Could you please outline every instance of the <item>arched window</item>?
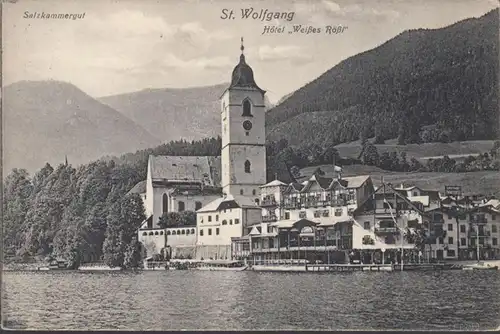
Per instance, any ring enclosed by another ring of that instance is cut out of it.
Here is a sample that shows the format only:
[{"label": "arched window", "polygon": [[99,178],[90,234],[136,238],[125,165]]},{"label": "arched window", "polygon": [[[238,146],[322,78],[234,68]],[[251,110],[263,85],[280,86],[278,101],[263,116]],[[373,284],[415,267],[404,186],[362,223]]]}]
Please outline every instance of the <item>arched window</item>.
[{"label": "arched window", "polygon": [[180,232],[184,235],[185,235],[186,231],[184,229]]},{"label": "arched window", "polygon": [[251,111],[251,104],[249,100],[247,98],[243,103],[243,112],[242,116],[252,116]]},{"label": "arched window", "polygon": [[195,234],[195,230],[193,229],[191,229],[191,234]]},{"label": "arched window", "polygon": [[244,168],[246,173],[250,173],[251,168],[251,164],[249,160],[246,160],[244,164]]},{"label": "arched window", "polygon": [[171,235],[171,232],[169,230],[165,233],[168,235]]},{"label": "arched window", "polygon": [[183,201],[179,201],[178,204],[178,211],[181,212],[185,210],[185,203]]},{"label": "arched window", "polygon": [[150,236],[155,234],[152,232],[149,233]]},{"label": "arched window", "polygon": [[202,203],[198,201],[196,201],[195,204],[195,210],[201,209],[202,205]]},{"label": "arched window", "polygon": [[168,211],[168,196],[167,194],[163,194],[162,199],[163,209],[163,213],[167,213]]},{"label": "arched window", "polygon": [[147,236],[147,232],[143,232],[142,236],[143,234],[143,236]]},{"label": "arched window", "polygon": [[186,235],[189,235],[190,234],[190,230],[188,228],[186,231]]},{"label": "arched window", "polygon": [[177,235],[180,235],[181,233],[181,231],[179,230],[177,230]]},{"label": "arched window", "polygon": [[156,230],[155,235],[159,235],[159,232],[157,231]]},{"label": "arched window", "polygon": [[163,235],[164,234],[163,231],[160,231],[160,235]]},{"label": "arched window", "polygon": [[243,195],[244,194],[244,190],[242,189],[240,189],[240,195]]},{"label": "arched window", "polygon": [[172,235],[176,235],[176,231],[174,229],[172,232]]},{"label": "arched window", "polygon": [[252,195],[256,196],[254,195],[256,195],[256,191],[254,188],[252,191]]}]

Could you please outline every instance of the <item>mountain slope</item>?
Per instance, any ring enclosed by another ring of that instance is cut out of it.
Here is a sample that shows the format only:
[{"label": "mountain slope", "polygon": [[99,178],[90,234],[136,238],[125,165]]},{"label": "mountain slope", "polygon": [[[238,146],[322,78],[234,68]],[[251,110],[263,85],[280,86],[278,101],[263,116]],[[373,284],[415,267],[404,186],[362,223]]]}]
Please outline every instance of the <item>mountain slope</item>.
[{"label": "mountain slope", "polygon": [[71,84],[57,81],[21,81],[5,87],[3,91],[3,124],[4,170],[9,171],[13,168],[24,168],[31,170],[40,168],[45,162],[56,163],[63,162],[66,154],[68,159],[74,166],[100,157],[106,154],[119,154],[135,150],[158,145],[161,141],[133,122],[115,110],[97,101]]},{"label": "mountain slope", "polygon": [[[183,139],[190,140],[197,140],[208,137],[214,137],[221,134],[220,103],[220,97],[229,84],[219,84],[219,85],[189,88],[161,89],[146,89],[141,91],[99,98],[99,100],[117,110],[150,132],[164,141]],[[266,105],[271,108],[270,101],[266,99]]]},{"label": "mountain slope", "polygon": [[321,130],[312,126],[301,130],[302,137],[294,137],[300,132],[283,124],[300,114],[305,124],[315,116],[309,112],[324,111],[334,111],[342,113],[355,113],[345,129],[335,129],[332,135],[337,143],[359,139],[360,131],[365,130],[368,136],[378,135],[385,138],[394,138],[401,134],[409,142],[417,142],[422,126],[433,124],[451,140],[469,140],[492,139],[498,137],[498,54],[499,23],[498,10],[494,10],[478,19],[468,19],[447,27],[433,30],[425,29],[406,31],[376,48],[346,59],[316,79],[295,92],[281,103],[267,113],[268,132],[273,136],[286,138],[290,141],[302,142],[307,132],[322,135]]},{"label": "mountain slope", "polygon": [[164,141],[176,140],[182,138],[189,140],[200,139],[206,137],[216,136],[220,134],[220,106],[219,97],[229,85],[222,84],[214,86],[176,89],[146,89],[141,91],[99,98],[99,100],[115,109]]}]

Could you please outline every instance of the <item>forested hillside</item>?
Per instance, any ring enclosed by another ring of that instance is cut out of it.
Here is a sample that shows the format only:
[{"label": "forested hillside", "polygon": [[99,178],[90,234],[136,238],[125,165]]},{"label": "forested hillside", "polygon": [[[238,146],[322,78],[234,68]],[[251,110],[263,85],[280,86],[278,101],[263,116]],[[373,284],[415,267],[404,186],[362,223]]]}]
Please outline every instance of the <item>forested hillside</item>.
[{"label": "forested hillside", "polygon": [[[347,59],[295,92],[267,114],[267,123],[270,139],[285,138],[291,143],[323,143],[326,137],[329,144],[355,140],[361,137],[376,137],[377,142],[398,137],[401,144],[418,142],[493,139],[499,138],[498,101],[499,18],[497,9],[477,19],[468,19],[447,27],[433,30],[425,29],[406,31],[378,47]],[[323,122],[313,122],[319,114]],[[333,118],[327,118],[329,112]]]}]

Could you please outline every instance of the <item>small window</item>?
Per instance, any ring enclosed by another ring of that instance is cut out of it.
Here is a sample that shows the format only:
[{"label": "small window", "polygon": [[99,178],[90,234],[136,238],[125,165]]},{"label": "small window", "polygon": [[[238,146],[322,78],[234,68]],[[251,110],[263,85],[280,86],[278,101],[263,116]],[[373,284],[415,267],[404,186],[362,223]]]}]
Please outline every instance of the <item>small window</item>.
[{"label": "small window", "polygon": [[222,225],[227,225],[227,220],[223,220],[222,223]]},{"label": "small window", "polygon": [[257,197],[255,200],[255,202],[258,206],[260,202],[260,201]]},{"label": "small window", "polygon": [[212,221],[212,217],[210,214],[208,217],[208,222],[211,222]]},{"label": "small window", "polygon": [[243,112],[242,116],[252,116],[251,111],[251,104],[249,100],[247,98],[244,102],[243,100]]},{"label": "small window", "polygon": [[195,210],[198,210],[202,208],[202,203],[198,201],[196,201],[195,204]]},{"label": "small window", "polygon": [[249,136],[249,132],[247,130],[245,133],[246,136]]},{"label": "small window", "polygon": [[370,222],[366,221],[368,222],[364,222],[364,228],[365,230],[369,230],[370,228]]},{"label": "small window", "polygon": [[496,246],[497,244],[498,246],[498,242],[497,238],[492,238],[492,245]]},{"label": "small window", "polygon": [[455,250],[447,250],[447,257],[455,257]]},{"label": "small window", "polygon": [[219,221],[219,215],[216,215],[215,217],[215,221]]},{"label": "small window", "polygon": [[492,227],[492,233],[497,233],[497,225],[493,224]]},{"label": "small window", "polygon": [[496,220],[496,215],[494,214],[492,214],[491,218],[492,216],[492,220]]},{"label": "small window", "polygon": [[448,244],[451,244],[449,245],[453,244],[453,240],[454,242],[453,237],[449,237],[448,240]]},{"label": "small window", "polygon": [[438,240],[439,244],[444,244],[444,240],[443,237],[440,237]]},{"label": "small window", "polygon": [[163,231],[160,231],[160,235],[163,235],[164,234]]},{"label": "small window", "polygon": [[418,196],[418,192],[414,191],[416,192],[413,192],[413,196]]},{"label": "small window", "polygon": [[183,201],[179,201],[178,204],[178,210],[179,212],[183,212],[185,209],[185,203]]},{"label": "small window", "polygon": [[240,195],[243,195],[244,194],[244,190],[242,189],[240,189]]},{"label": "small window", "polygon": [[451,214],[448,214],[448,219],[452,219],[453,218]]},{"label": "small window", "polygon": [[342,216],[342,211],[344,211],[340,208],[336,209],[335,210],[335,216]]},{"label": "small window", "polygon": [[190,230],[188,228],[186,231],[186,235],[189,235],[190,234]]},{"label": "small window", "polygon": [[147,236],[147,232],[143,232],[142,236],[143,234],[143,236]]},{"label": "small window", "polygon": [[155,234],[152,232],[149,233],[150,237],[151,236]]},{"label": "small window", "polygon": [[172,232],[172,235],[176,235],[176,231],[174,229]]},{"label": "small window", "polygon": [[252,195],[255,196],[256,195],[256,191],[254,188],[252,191]]},{"label": "small window", "polygon": [[285,212],[285,218],[286,220],[290,219],[290,212]]},{"label": "small window", "polygon": [[184,235],[185,235],[186,231],[184,229],[180,232]]},{"label": "small window", "polygon": [[180,235],[181,233],[181,231],[179,230],[177,230],[177,235]]},{"label": "small window", "polygon": [[245,173],[250,173],[251,171],[251,164],[249,160],[246,160],[244,164]]},{"label": "small window", "polygon": [[195,234],[195,229],[191,229],[191,234]]},{"label": "small window", "polygon": [[163,209],[162,207],[163,211],[161,212],[166,213],[168,212],[168,196],[167,194],[163,194],[162,199]]},{"label": "small window", "polygon": [[233,223],[232,219],[230,219],[229,222],[230,225],[234,224]]},{"label": "small window", "polygon": [[166,235],[171,235],[171,233],[168,229],[166,232]]},{"label": "small window", "polygon": [[156,230],[155,235],[159,235],[159,232],[157,231]]},{"label": "small window", "polygon": [[208,230],[208,235],[212,235],[212,230],[210,227]]},{"label": "small window", "polygon": [[461,246],[466,246],[466,238],[461,238]]},{"label": "small window", "polygon": [[216,235],[219,235],[219,228],[216,228]]},{"label": "small window", "polygon": [[234,224],[239,224],[239,220],[240,219],[236,218]]},{"label": "small window", "polygon": [[453,224],[448,224],[448,231],[453,231]]},{"label": "small window", "polygon": [[460,233],[466,233],[466,226],[464,225],[460,225]]},{"label": "small window", "polygon": [[203,236],[204,235],[203,230],[204,229],[200,229],[199,234],[201,236]]}]

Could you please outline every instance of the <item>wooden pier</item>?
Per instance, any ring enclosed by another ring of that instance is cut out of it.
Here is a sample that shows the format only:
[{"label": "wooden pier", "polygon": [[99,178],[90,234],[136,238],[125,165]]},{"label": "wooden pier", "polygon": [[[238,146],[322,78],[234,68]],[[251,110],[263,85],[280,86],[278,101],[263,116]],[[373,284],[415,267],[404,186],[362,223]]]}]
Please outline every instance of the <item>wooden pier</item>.
[{"label": "wooden pier", "polygon": [[342,271],[340,272],[347,271],[394,271],[394,266],[390,264],[307,264],[306,267],[306,271],[311,272],[317,272]]},{"label": "wooden pier", "polygon": [[[250,267],[250,270],[272,272],[350,272],[359,271],[392,272],[401,271],[401,264],[291,264],[258,264]],[[457,264],[435,263],[427,263],[421,264],[413,263],[403,264],[403,271],[431,271],[454,270],[461,270],[463,265]]]}]

